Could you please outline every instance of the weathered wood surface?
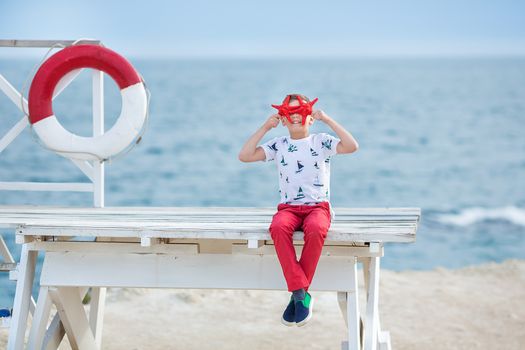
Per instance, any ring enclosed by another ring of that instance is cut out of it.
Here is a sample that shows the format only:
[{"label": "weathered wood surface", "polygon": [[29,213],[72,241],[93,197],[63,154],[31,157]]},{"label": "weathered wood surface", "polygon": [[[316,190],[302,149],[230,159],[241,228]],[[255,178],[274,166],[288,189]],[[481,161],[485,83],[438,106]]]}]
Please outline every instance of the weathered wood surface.
[{"label": "weathered wood surface", "polygon": [[58,45],[65,46],[69,46],[76,42],[76,43],[89,44],[100,44],[100,40],[90,39],[84,39],[79,41],[71,40],[28,40],[6,39],[2,39],[0,42],[0,47],[13,47],[36,48],[49,48]]},{"label": "weathered wood surface", "polygon": [[[102,208],[23,206],[0,206],[0,227],[14,227],[18,235],[61,236],[111,237],[135,237],[213,239],[250,239],[271,240],[268,228],[276,208],[222,207],[108,207]],[[335,208],[336,217],[331,226],[327,239],[331,241],[364,242],[414,242],[420,216],[420,208]],[[298,232],[293,237],[297,240],[302,240],[302,233]]]}]

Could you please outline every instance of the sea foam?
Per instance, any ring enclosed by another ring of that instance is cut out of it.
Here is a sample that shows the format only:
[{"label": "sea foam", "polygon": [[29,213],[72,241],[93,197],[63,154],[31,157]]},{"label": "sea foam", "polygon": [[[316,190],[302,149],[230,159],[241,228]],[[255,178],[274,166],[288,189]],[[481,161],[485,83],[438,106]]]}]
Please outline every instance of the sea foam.
[{"label": "sea foam", "polygon": [[525,209],[520,208],[513,206],[507,206],[505,207],[488,209],[479,207],[467,208],[462,210],[456,214],[443,214],[438,217],[438,220],[443,223],[456,225],[457,226],[468,226],[472,224],[489,220],[504,220],[516,225],[525,226]]}]

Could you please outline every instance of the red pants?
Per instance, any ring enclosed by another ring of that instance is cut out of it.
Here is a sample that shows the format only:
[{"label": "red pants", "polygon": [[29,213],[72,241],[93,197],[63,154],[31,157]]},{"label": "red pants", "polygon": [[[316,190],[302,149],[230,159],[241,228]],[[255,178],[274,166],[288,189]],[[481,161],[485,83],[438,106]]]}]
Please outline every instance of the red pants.
[{"label": "red pants", "polygon": [[[287,284],[289,292],[303,288],[307,290],[313,278],[322,249],[331,221],[329,202],[323,202],[315,205],[298,205],[278,204],[278,211],[274,216],[269,229],[274,243],[276,252],[282,268]],[[304,235],[304,246],[298,262],[293,243],[293,232],[302,228]]]}]

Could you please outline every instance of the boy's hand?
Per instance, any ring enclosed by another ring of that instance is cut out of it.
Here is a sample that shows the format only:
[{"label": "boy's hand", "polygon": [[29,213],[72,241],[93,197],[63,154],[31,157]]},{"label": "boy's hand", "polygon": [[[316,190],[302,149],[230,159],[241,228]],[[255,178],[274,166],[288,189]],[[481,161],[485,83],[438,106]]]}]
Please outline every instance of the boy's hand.
[{"label": "boy's hand", "polygon": [[314,112],[313,110],[312,117],[313,119],[321,121],[325,121],[329,118],[327,114],[324,111],[320,110],[315,110]]},{"label": "boy's hand", "polygon": [[264,124],[263,127],[268,131],[278,126],[280,121],[281,121],[281,118],[279,114],[272,114]]}]

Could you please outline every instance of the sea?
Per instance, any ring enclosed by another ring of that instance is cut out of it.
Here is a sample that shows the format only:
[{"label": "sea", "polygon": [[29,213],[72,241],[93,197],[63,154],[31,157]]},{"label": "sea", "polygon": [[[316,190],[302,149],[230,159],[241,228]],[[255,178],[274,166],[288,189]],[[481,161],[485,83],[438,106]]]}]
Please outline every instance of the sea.
[{"label": "sea", "polygon": [[[483,263],[525,258],[525,58],[515,57],[307,59],[138,59],[129,59],[144,78],[151,93],[149,118],[141,142],[126,153],[106,162],[105,206],[242,206],[275,207],[279,199],[277,165],[271,162],[241,163],[236,156],[244,142],[274,111],[270,105],[281,102],[287,93],[300,93],[319,100],[315,107],[323,110],[352,133],[361,147],[357,153],[332,157],[331,201],[336,213],[338,207],[417,207],[423,210],[415,244],[386,244],[382,268],[393,270],[427,270],[439,267],[456,268]],[[0,181],[83,182],[88,180],[71,162],[43,148],[29,127],[0,154]],[[54,111],[61,123],[72,132],[85,136],[91,134],[91,73],[86,69],[54,102]],[[92,193],[0,191],[0,205],[48,205],[93,206]],[[0,73],[26,96],[38,59],[5,59],[0,59]],[[110,128],[119,116],[121,103],[118,87],[110,78],[105,77],[106,129]],[[0,135],[4,135],[23,115],[7,97],[0,93]],[[0,307],[11,307],[16,285],[4,272],[0,277]],[[14,242],[14,229],[4,228],[0,233],[17,260],[21,247]],[[287,133],[280,125],[268,133],[262,141]],[[311,132],[334,132],[320,121],[311,127]],[[40,256],[36,275],[42,266]]]}]

